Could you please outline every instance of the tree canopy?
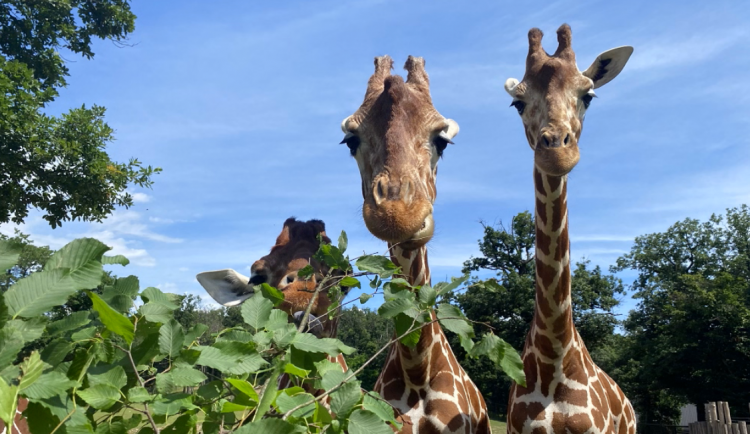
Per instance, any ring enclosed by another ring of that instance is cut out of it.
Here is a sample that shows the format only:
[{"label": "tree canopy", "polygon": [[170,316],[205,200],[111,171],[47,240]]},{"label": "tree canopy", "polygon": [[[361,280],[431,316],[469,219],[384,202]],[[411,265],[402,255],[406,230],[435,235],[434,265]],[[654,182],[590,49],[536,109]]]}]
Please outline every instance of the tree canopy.
[{"label": "tree canopy", "polygon": [[134,17],[127,0],[73,1],[39,1],[13,0],[0,3],[0,198],[0,222],[22,223],[32,207],[44,212],[43,216],[53,228],[65,221],[78,219],[100,221],[118,206],[130,207],[134,201],[126,190],[130,184],[145,187],[152,186],[151,176],[162,169],[145,166],[134,157],[125,163],[112,161],[106,151],[106,146],[114,140],[112,128],[104,121],[105,108],[95,105],[75,108],[58,117],[48,115],[44,110],[58,95],[57,89],[65,85],[69,73],[59,49],[91,59],[94,55],[91,41],[95,37],[122,43],[134,29]]},{"label": "tree canopy", "polygon": [[744,414],[750,399],[750,210],[744,206],[727,210],[726,216],[714,215],[705,223],[691,218],[676,223],[664,232],[637,237],[630,252],[618,259],[613,271],[634,270],[639,274],[632,285],[638,304],[623,324],[630,340],[630,349],[623,362],[638,367],[630,372],[633,396],[649,421],[659,421],[674,415],[677,406],[682,402],[702,403],[712,401],[728,401]]}]

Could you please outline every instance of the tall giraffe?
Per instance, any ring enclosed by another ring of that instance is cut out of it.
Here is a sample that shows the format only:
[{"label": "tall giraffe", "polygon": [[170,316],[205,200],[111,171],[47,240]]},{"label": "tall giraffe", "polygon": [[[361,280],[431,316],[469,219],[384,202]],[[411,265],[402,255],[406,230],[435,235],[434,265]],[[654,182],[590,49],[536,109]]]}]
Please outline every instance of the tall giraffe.
[{"label": "tall giraffe", "polygon": [[522,355],[527,386],[513,385],[510,391],[508,433],[540,434],[589,433],[635,434],[635,419],[632,405],[615,382],[593,362],[572,320],[570,260],[567,203],[567,175],[579,161],[578,143],[585,113],[595,95],[593,90],[609,82],[621,72],[633,51],[633,47],[620,47],[601,53],[585,72],[578,71],[571,43],[572,36],[570,26],[565,24],[557,30],[558,48],[551,57],[541,47],[542,32],[535,28],[528,33],[529,49],[523,81],[508,78],[504,88],[513,98],[512,103],[522,118],[528,142],[534,153],[534,169],[536,240],[535,264],[536,270],[535,313]]},{"label": "tall giraffe", "polygon": [[[196,276],[197,280],[216,301],[225,306],[236,306],[254,294],[253,286],[267,283],[283,292],[285,299],[280,308],[289,314],[291,320],[299,324],[311,300],[318,281],[328,270],[326,266],[313,258],[319,247],[318,234],[325,244],[331,242],[325,232],[325,225],[321,220],[298,221],[294,218],[289,218],[284,223],[283,228],[269,254],[254,262],[251,267],[251,277],[244,276],[231,269],[203,272]],[[331,300],[326,292],[321,292],[313,304],[308,322],[308,331],[320,337],[336,337],[339,315],[334,315],[331,320],[327,314],[331,307]],[[298,277],[298,272],[309,264],[314,268],[315,274],[308,280]],[[330,361],[340,364],[345,373],[348,369],[344,356],[340,353],[337,357],[329,356]],[[291,378],[284,374],[280,379],[279,388],[291,387]],[[314,393],[322,392],[309,390]]]},{"label": "tall giraffe", "polygon": [[[362,180],[363,216],[367,227],[373,235],[387,242],[392,261],[402,269],[410,283],[416,286],[430,283],[426,244],[433,236],[434,226],[432,213],[436,192],[437,163],[447,146],[458,132],[457,123],[440,115],[433,106],[423,59],[409,56],[406,62],[407,80],[390,73],[394,62],[388,55],[375,58],[375,71],[369,80],[363,104],[356,112],[343,121],[344,140],[358,165]],[[396,410],[403,425],[400,433],[490,433],[489,421],[483,396],[458,363],[439,324],[435,322],[423,328],[417,345],[413,348],[399,343],[391,347],[387,360],[374,387]]]}]

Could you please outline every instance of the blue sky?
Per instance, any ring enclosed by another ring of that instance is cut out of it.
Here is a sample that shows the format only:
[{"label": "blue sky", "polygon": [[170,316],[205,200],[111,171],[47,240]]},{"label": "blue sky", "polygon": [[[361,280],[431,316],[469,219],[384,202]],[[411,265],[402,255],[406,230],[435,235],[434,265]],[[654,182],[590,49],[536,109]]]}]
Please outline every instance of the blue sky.
[{"label": "blue sky", "polygon": [[[35,212],[20,228],[38,243],[58,248],[77,236],[96,236],[133,261],[126,269],[113,268],[118,275],[139,275],[142,287],[156,286],[171,292],[206,295],[193,276],[201,271],[230,267],[247,274],[252,261],[267,253],[287,216],[324,219],[332,239],[344,228],[349,236],[351,253],[383,251],[384,244],[369,234],[362,221],[360,183],[356,165],[341,141],[340,122],[360,105],[376,55],[390,54],[400,69],[408,54],[425,57],[435,106],[444,116],[455,119],[462,129],[440,163],[435,211],[436,235],[429,247],[434,282],[460,274],[461,262],[478,253],[477,241],[482,235],[480,220],[496,224],[533,207],[532,158],[520,120],[502,86],[507,77],[523,77],[528,28],[540,27],[546,34],[543,44],[550,53],[556,48],[554,32],[564,22],[571,24],[579,68],[584,70],[600,52],[623,44],[636,47],[629,64],[614,81],[598,90],[584,124],[580,162],[569,178],[569,209],[573,259],[585,257],[606,268],[629,249],[635,236],[662,230],[685,217],[703,218],[750,201],[750,137],[747,133],[750,116],[750,44],[750,2],[650,1],[470,2],[341,1],[221,2],[135,0],[131,5],[138,16],[130,47],[119,48],[109,42],[97,42],[92,62],[68,54],[71,77],[50,110],[54,114],[82,104],[103,104],[117,139],[107,150],[118,162],[133,157],[164,169],[152,190],[135,190],[137,203],[129,210],[120,209],[102,224],[72,222],[52,231]],[[626,298],[620,311],[630,309],[634,302]],[[0,231],[10,233],[13,225],[2,225]]]}]

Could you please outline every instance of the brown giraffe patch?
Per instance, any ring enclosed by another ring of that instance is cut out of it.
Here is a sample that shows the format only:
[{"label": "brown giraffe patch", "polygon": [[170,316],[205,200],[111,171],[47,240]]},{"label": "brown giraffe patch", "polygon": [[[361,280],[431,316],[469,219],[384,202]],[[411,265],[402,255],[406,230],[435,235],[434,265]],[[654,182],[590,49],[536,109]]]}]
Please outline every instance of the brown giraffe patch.
[{"label": "brown giraffe patch", "polygon": [[565,427],[565,421],[566,417],[562,413],[556,412],[552,416],[552,420],[551,425],[554,434],[566,434]]},{"label": "brown giraffe patch", "polygon": [[460,410],[454,402],[442,399],[432,399],[425,404],[425,413],[435,416],[443,423],[447,425],[450,430],[454,431],[460,427],[463,423]]},{"label": "brown giraffe patch", "polygon": [[583,369],[580,359],[580,351],[572,347],[565,355],[563,359],[563,367],[562,371],[566,378],[584,384],[588,384],[588,378]]},{"label": "brown giraffe patch", "polygon": [[[550,287],[556,275],[554,268],[545,264],[538,258],[535,259],[537,275],[541,278],[543,286],[546,288]],[[544,288],[540,288],[543,290]]]},{"label": "brown giraffe patch", "polygon": [[588,394],[586,390],[576,389],[572,389],[563,384],[564,383],[559,383],[555,390],[554,396],[554,400],[558,402],[565,402],[574,405],[585,407],[587,404],[588,398]]},{"label": "brown giraffe patch", "polygon": [[448,372],[439,372],[430,379],[430,388],[434,391],[444,393],[451,393],[453,389],[453,376]]},{"label": "brown giraffe patch", "polygon": [[514,384],[516,388],[516,392],[517,396],[532,392],[535,388],[535,386],[537,379],[537,368],[536,357],[533,353],[529,353],[523,358],[524,371],[526,379],[527,386],[525,387],[518,385]]},{"label": "brown giraffe patch", "polygon": [[543,395],[548,396],[550,386],[554,378],[555,372],[555,366],[552,364],[545,363],[541,361],[537,361],[539,368],[540,391]]},{"label": "brown giraffe patch", "polygon": [[591,429],[592,425],[588,415],[578,413],[568,417],[566,424],[567,429],[569,430],[571,434],[582,434]]},{"label": "brown giraffe patch", "polygon": [[539,250],[545,255],[549,255],[550,251],[551,237],[544,233],[543,229],[537,225],[536,232],[536,239],[540,241]]},{"label": "brown giraffe patch", "polygon": [[592,409],[591,410],[591,416],[593,421],[594,427],[595,425],[597,429],[601,431],[604,429],[605,424],[604,417],[599,409],[595,408],[594,408]]},{"label": "brown giraffe patch", "polygon": [[547,434],[547,432],[546,428],[542,427],[536,427],[532,430],[532,434]]},{"label": "brown giraffe patch", "polygon": [[411,408],[415,408],[419,402],[420,398],[418,393],[415,389],[411,390],[407,399],[407,405]]},{"label": "brown giraffe patch", "polygon": [[543,203],[539,198],[536,198],[536,214],[543,225],[546,225],[547,219],[546,211],[546,207]]},{"label": "brown giraffe patch", "polygon": [[552,342],[549,337],[541,333],[537,333],[534,338],[534,345],[539,351],[542,355],[548,358],[553,359],[557,358],[558,354],[554,347]]}]

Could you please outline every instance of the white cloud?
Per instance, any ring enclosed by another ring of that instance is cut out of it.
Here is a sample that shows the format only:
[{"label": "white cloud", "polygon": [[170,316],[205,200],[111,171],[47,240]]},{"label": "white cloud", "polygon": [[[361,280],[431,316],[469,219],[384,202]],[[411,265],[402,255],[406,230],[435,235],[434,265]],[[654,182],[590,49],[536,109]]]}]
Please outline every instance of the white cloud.
[{"label": "white cloud", "polygon": [[634,71],[650,71],[661,68],[674,68],[697,63],[701,63],[719,54],[744,39],[747,32],[743,29],[728,29],[719,33],[713,31],[695,34],[687,39],[673,39],[673,37],[652,37],[640,44],[637,52],[629,62],[627,68]]},{"label": "white cloud", "polygon": [[131,194],[134,203],[146,203],[150,202],[151,198],[150,196],[144,193],[140,192],[136,192]]},{"label": "white cloud", "polygon": [[101,223],[101,230],[110,231],[125,235],[129,235],[154,241],[169,243],[181,243],[183,239],[171,237],[153,232],[146,224],[142,222],[141,215],[136,212],[127,210],[125,211],[118,211]]}]

